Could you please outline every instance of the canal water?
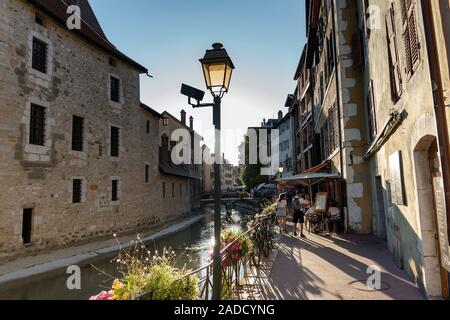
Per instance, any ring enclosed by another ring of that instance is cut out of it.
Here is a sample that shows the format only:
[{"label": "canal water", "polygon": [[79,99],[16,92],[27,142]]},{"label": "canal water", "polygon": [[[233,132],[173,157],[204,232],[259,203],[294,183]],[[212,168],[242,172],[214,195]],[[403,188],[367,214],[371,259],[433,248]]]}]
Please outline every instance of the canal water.
[{"label": "canal water", "polygon": [[[81,290],[68,290],[66,283],[68,275],[65,270],[58,270],[31,280],[25,279],[0,287],[0,300],[85,300],[101,291],[110,289],[113,281],[113,277],[119,276],[114,258],[118,255],[116,253],[112,255],[103,257],[84,266],[80,265],[81,269]],[[194,270],[206,264],[209,259],[211,245],[214,233],[213,226],[212,206],[206,206],[204,210],[206,214],[204,219],[177,233],[166,236],[150,243],[145,243],[148,249],[161,251],[165,248],[171,248],[176,254],[176,263],[180,266],[186,265],[190,269]],[[231,221],[226,218],[225,209],[221,214],[226,228],[241,228],[241,218],[249,211],[243,210],[232,210]]]}]

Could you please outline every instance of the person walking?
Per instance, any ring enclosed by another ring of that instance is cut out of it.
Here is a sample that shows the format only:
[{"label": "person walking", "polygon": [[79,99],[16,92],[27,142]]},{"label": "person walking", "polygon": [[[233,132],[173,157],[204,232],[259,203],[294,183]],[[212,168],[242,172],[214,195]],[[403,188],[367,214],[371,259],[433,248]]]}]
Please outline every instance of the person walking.
[{"label": "person walking", "polygon": [[303,207],[304,199],[299,190],[294,198],[293,197],[292,204],[292,208],[294,211],[293,219],[294,227],[294,236],[298,236],[298,225],[300,225],[300,235],[302,238],[306,238],[303,232],[304,228],[305,218],[305,212]]},{"label": "person walking", "polygon": [[280,225],[280,232],[282,233],[286,233],[286,219],[289,212],[288,204],[286,198],[286,196],[284,193],[280,194],[277,203],[277,218],[279,219]]},{"label": "person walking", "polygon": [[308,211],[312,206],[310,194],[307,193],[305,196],[305,197],[302,204],[303,211],[305,214],[305,224],[306,228],[308,229],[309,222],[308,219],[308,215],[306,215],[306,214]]}]

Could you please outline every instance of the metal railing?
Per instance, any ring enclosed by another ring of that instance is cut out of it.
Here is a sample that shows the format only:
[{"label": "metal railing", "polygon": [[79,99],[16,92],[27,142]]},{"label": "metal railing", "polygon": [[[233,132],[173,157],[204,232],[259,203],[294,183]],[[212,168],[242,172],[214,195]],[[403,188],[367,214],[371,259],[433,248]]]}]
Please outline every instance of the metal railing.
[{"label": "metal railing", "polygon": [[[271,214],[258,218],[258,222],[248,230],[242,234],[236,239],[231,242],[221,250],[222,264],[222,291],[221,295],[222,299],[229,300],[236,298],[241,287],[241,280],[249,276],[252,267],[257,267],[252,264],[251,254],[244,257],[242,256],[236,260],[230,256],[234,253],[233,248],[234,244],[246,238],[251,239],[250,235],[261,227],[264,222]],[[199,279],[198,283],[200,290],[200,294],[199,298],[202,300],[209,300],[212,298],[213,278],[213,261],[187,274],[180,279],[185,279],[196,275]]]}]

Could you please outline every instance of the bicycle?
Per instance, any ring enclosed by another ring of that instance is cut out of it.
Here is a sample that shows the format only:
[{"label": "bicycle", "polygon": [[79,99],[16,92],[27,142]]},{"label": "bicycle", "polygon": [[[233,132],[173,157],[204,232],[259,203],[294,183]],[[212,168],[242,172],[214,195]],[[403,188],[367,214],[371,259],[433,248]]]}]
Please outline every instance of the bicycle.
[{"label": "bicycle", "polygon": [[255,266],[259,266],[261,261],[261,255],[263,255],[267,258],[270,254],[270,252],[274,247],[274,233],[273,228],[275,217],[275,212],[269,215],[262,218],[254,217],[248,224],[249,229],[256,228],[250,234],[250,238],[253,243],[253,249],[251,253],[251,257],[252,261]]}]

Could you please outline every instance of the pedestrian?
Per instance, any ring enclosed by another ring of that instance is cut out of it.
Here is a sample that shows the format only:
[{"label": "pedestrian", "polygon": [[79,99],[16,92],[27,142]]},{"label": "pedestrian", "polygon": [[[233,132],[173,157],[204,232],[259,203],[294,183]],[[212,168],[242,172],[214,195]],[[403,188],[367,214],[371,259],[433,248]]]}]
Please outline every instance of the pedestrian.
[{"label": "pedestrian", "polygon": [[286,198],[286,196],[283,192],[281,195],[280,193],[277,203],[277,218],[279,219],[280,225],[280,232],[282,233],[286,233],[286,220],[287,216],[289,213],[288,204]]},{"label": "pedestrian", "polygon": [[294,227],[294,236],[298,235],[297,230],[298,232],[298,225],[300,225],[300,235],[302,238],[306,238],[303,232],[304,228],[305,218],[305,211],[303,207],[303,204],[305,200],[299,190],[294,198],[293,197],[292,204],[292,208],[294,211],[293,219]]},{"label": "pedestrian", "polygon": [[330,201],[330,206],[328,210],[327,215],[328,220],[327,223],[327,232],[330,233],[330,224],[332,224],[334,233],[337,233],[338,229],[338,224],[340,223],[341,219],[341,213],[337,202],[333,200]]},{"label": "pedestrian", "polygon": [[307,230],[309,225],[310,224],[307,213],[308,211],[312,206],[310,194],[307,193],[305,196],[305,197],[302,204],[303,211],[305,214],[305,226]]}]

